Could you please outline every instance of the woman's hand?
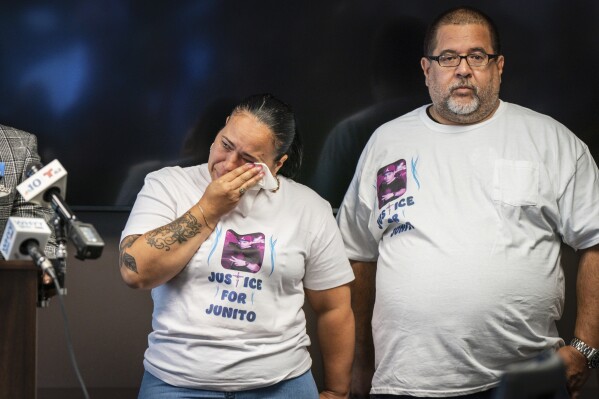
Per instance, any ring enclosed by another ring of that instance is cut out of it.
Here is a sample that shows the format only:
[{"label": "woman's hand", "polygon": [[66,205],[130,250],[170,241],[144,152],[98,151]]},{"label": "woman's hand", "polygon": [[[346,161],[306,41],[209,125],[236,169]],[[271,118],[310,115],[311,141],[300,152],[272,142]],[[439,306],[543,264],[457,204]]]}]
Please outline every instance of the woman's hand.
[{"label": "woman's hand", "polygon": [[350,397],[349,394],[340,394],[330,391],[326,391],[326,390],[319,393],[319,399],[347,399]]},{"label": "woman's hand", "polygon": [[236,207],[245,192],[255,185],[263,178],[264,174],[262,170],[262,166],[251,163],[248,163],[239,167],[211,182],[207,188],[199,203],[204,212],[204,216],[209,225],[214,226],[219,219]]}]

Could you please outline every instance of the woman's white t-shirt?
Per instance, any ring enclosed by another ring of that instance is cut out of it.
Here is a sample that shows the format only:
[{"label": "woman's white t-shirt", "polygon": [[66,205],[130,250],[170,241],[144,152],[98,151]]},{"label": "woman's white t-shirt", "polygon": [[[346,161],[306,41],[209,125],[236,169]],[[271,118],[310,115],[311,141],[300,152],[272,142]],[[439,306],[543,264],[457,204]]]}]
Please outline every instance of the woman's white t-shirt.
[{"label": "woman's white t-shirt", "polygon": [[[353,275],[330,205],[308,188],[289,179],[280,176],[280,188],[276,193],[261,189],[247,191],[235,209],[220,219],[214,231],[202,245],[182,272],[168,282],[152,290],[154,310],[148,349],[145,354],[144,366],[151,374],[172,385],[191,388],[228,391],[245,390],[272,385],[280,381],[301,375],[312,366],[307,348],[310,344],[304,311],[304,288],[323,291],[353,281]],[[169,223],[181,216],[197,203],[211,180],[207,164],[186,168],[170,167],[148,174],[121,237],[143,233]]]}]

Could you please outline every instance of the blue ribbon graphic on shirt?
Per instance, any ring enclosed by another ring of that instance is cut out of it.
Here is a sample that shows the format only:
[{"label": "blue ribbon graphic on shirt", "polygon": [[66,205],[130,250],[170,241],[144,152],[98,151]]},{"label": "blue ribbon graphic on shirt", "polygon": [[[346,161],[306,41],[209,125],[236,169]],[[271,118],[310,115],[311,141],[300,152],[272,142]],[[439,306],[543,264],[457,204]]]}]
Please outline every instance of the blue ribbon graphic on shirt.
[{"label": "blue ribbon graphic on shirt", "polygon": [[269,275],[270,277],[274,271],[275,266],[275,262],[276,254],[275,247],[277,240],[274,240],[273,242],[273,238],[271,235],[270,240],[271,260],[271,271]]},{"label": "blue ribbon graphic on shirt", "polygon": [[418,160],[418,156],[415,160],[413,157],[411,161],[411,165],[412,173],[413,177],[417,184],[419,189],[420,189],[420,183],[418,177],[417,169],[416,168]]},{"label": "blue ribbon graphic on shirt", "polygon": [[208,257],[207,263],[210,264],[210,259],[214,252],[218,243],[220,236],[222,232],[222,228],[219,228],[217,224],[215,231],[216,235],[215,240]]}]

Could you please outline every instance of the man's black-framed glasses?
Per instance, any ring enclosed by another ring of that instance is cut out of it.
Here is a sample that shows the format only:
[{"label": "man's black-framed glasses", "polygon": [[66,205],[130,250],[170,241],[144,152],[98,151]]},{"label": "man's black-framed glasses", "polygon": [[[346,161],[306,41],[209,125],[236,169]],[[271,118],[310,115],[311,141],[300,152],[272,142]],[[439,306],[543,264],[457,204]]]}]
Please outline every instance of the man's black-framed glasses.
[{"label": "man's black-framed glasses", "polygon": [[470,67],[481,67],[485,66],[493,59],[499,57],[499,54],[488,54],[484,52],[480,51],[476,51],[466,54],[468,55],[460,55],[456,53],[450,52],[445,52],[438,56],[425,56],[430,60],[437,61],[441,67],[457,67],[461,62],[464,58]]}]

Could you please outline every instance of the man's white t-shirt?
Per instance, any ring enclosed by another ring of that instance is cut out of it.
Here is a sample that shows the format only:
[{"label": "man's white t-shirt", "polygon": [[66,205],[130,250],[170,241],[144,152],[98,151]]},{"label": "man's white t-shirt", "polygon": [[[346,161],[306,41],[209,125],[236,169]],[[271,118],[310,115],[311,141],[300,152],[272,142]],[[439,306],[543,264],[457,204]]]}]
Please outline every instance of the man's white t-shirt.
[{"label": "man's white t-shirt", "polygon": [[[330,205],[308,188],[289,179],[279,176],[280,188],[276,193],[262,189],[247,191],[235,209],[220,219],[213,233],[202,245],[182,272],[168,282],[152,290],[154,305],[152,327],[144,362],[147,371],[171,385],[201,389],[231,391],[244,390],[273,385],[280,381],[301,375],[311,367],[311,360],[306,347],[310,345],[303,309],[305,288],[322,291],[353,281],[353,274]],[[211,180],[207,165],[185,168],[171,167],[149,174],[133,208],[122,237],[143,233],[169,223],[181,216],[197,203]]]},{"label": "man's white t-shirt", "polygon": [[[425,106],[381,126],[373,135],[362,155],[353,180],[338,214],[338,222],[350,260],[377,262],[376,297],[372,326],[375,345],[376,370],[371,393],[440,397],[470,394],[494,387],[507,366],[530,359],[545,349],[563,346],[554,322],[561,317],[564,298],[564,276],[560,264],[561,240],[577,250],[599,244],[599,184],[597,168],[586,146],[566,128],[551,118],[513,104],[502,102],[492,118],[481,123],[467,126],[451,126],[435,123],[427,115]],[[405,183],[406,191],[399,197],[380,199],[377,195],[387,170],[396,170],[396,177]]]}]

